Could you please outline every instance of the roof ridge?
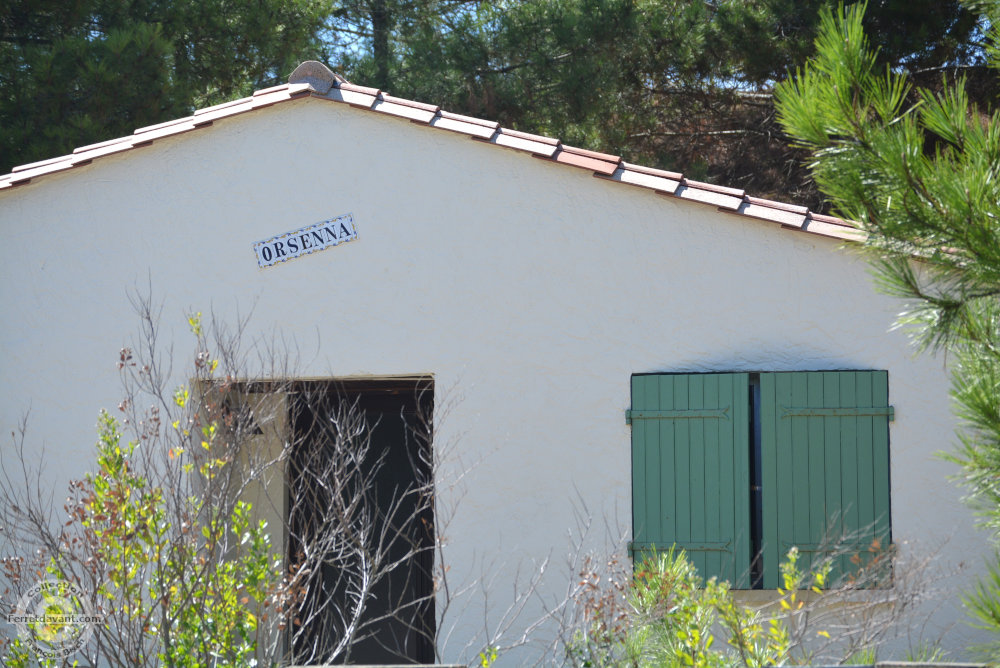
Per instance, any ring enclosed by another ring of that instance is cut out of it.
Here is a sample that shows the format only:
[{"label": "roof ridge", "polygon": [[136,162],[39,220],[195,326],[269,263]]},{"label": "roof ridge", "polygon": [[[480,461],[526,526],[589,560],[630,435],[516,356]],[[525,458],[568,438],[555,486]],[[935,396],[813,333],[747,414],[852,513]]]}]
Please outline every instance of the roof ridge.
[{"label": "roof ridge", "polygon": [[286,83],[256,91],[250,96],[196,110],[189,116],[136,129],[132,135],[116,138],[77,148],[70,154],[14,167],[10,174],[0,175],[0,191],[26,184],[39,177],[91,163],[94,159],[148,145],[163,138],[207,127],[215,121],[290,100],[310,98],[347,104],[354,107],[407,119],[415,123],[462,134],[479,141],[530,154],[538,158],[590,171],[602,179],[643,188],[657,194],[714,206],[720,211],[775,223],[782,227],[842,240],[863,241],[867,236],[848,221],[810,211],[807,207],[747,195],[744,190],[688,179],[680,173],[624,162],[620,156],[562,144],[560,139],[503,127],[498,123],[443,110],[437,105],[396,97],[378,89],[353,84],[317,61],[306,61],[295,69]]}]

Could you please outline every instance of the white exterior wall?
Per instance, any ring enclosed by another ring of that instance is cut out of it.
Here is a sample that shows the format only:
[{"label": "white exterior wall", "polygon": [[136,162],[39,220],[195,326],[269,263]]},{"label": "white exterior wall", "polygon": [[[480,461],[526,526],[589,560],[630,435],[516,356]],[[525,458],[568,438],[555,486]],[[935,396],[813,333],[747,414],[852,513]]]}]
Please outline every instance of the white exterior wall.
[{"label": "white exterior wall", "polygon": [[[190,348],[184,317],[191,310],[252,313],[252,332],[279,332],[298,342],[309,377],[434,373],[438,400],[453,403],[436,444],[452,443],[464,462],[480,462],[470,473],[448,533],[454,577],[479,572],[483,560],[515,568],[551,556],[550,591],[561,591],[576,492],[595,515],[627,533],[631,522],[629,429],[624,420],[631,373],[665,371],[887,369],[895,415],[890,438],[893,536],[901,544],[939,550],[943,569],[980,561],[986,545],[935,453],[954,443],[944,364],[931,356],[914,357],[903,334],[888,331],[900,304],[875,293],[865,263],[828,240],[593,178],[584,170],[560,166],[452,134],[318,100],[303,99],[216,123],[215,127],[162,141],[0,194],[0,229],[6,242],[0,269],[0,426],[8,433],[29,409],[29,443],[45,447],[58,498],[64,481],[89,467],[97,412],[118,405],[117,350],[132,337],[137,321],[126,295],[152,286],[154,299],[163,301],[164,328],[185,354]],[[345,213],[353,213],[359,240],[263,270],[255,262],[251,243]],[[951,600],[940,608],[924,639],[935,643],[939,628],[953,626],[943,644],[958,652],[970,636]],[[453,660],[483,622],[474,604],[458,623],[445,657]],[[510,584],[502,576],[491,601],[499,613],[509,602]]]}]

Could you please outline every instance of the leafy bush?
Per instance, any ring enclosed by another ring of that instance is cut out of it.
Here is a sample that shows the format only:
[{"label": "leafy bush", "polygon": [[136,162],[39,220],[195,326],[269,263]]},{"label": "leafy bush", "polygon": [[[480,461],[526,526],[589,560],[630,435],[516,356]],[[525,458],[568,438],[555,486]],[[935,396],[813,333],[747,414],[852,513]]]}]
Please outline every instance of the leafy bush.
[{"label": "leafy bush", "polygon": [[793,547],[782,566],[783,588],[777,590],[777,614],[767,616],[737,602],[727,582],[701,578],[684,552],[672,549],[642,555],[631,577],[625,576],[618,561],[613,559],[608,565],[616,573],[603,587],[595,569],[589,568],[583,571],[581,604],[584,610],[584,622],[566,646],[568,662],[576,666],[689,666],[703,668],[742,666],[750,668],[778,665],[790,662],[794,628],[805,605],[798,595],[803,587],[820,594],[832,565],[829,560],[811,574],[798,568],[798,551]]},{"label": "leafy bush", "polygon": [[[110,627],[122,618],[106,617],[106,632],[137,633],[147,638],[143,645],[165,666],[203,666],[207,658],[217,667],[255,665],[256,632],[261,619],[266,620],[269,600],[281,578],[281,560],[273,555],[264,523],[252,521],[250,503],[236,501],[228,518],[223,518],[206,506],[204,499],[191,495],[180,509],[167,506],[163,486],[132,466],[138,442],[123,444],[118,422],[104,411],[98,422],[97,470],[73,485],[77,493],[68,507],[71,516],[64,533],[68,550],[47,556],[46,577],[79,585],[79,572],[73,569],[80,560],[96,586],[96,610],[117,610],[133,623],[127,628]],[[53,665],[20,639],[12,642],[4,661],[9,666]],[[229,463],[209,455],[216,428],[211,424],[203,430],[202,446],[206,453],[196,471],[200,477],[218,476]]]}]

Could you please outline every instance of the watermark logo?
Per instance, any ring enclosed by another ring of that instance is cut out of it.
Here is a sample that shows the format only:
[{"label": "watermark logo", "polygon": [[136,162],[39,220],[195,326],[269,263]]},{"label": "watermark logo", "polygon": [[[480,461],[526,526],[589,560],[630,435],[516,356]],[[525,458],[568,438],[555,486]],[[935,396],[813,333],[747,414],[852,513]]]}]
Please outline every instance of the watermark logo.
[{"label": "watermark logo", "polygon": [[7,621],[16,625],[20,636],[41,656],[51,658],[61,658],[69,656],[83,647],[93,633],[95,625],[103,620],[103,616],[94,614],[90,601],[83,590],[71,583],[63,581],[47,580],[34,585],[20,598],[13,613],[7,615]]}]

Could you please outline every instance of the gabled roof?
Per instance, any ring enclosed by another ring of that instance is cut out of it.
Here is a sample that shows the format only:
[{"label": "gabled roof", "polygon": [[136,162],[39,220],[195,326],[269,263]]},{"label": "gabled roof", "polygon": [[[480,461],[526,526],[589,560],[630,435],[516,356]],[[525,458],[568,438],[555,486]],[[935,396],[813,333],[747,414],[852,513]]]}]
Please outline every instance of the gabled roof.
[{"label": "gabled roof", "polygon": [[691,180],[678,173],[629,164],[616,156],[564,145],[557,139],[503,128],[497,123],[443,111],[437,106],[395,97],[376,89],[351,84],[318,62],[310,61],[300,65],[289,78],[289,83],[254,92],[252,96],[195,111],[192,116],[137,129],[132,135],[77,148],[72,154],[15,167],[11,173],[0,177],[0,192],[29,183],[44,176],[88,165],[95,159],[150,145],[155,141],[208,127],[217,121],[291,100],[314,98],[401,118],[437,129],[466,135],[472,139],[523,153],[558,164],[586,170],[601,179],[651,190],[660,195],[716,207],[720,211],[775,223],[784,228],[845,240],[862,241],[866,235],[841,219],[815,213],[804,207],[748,196],[744,191]]}]

